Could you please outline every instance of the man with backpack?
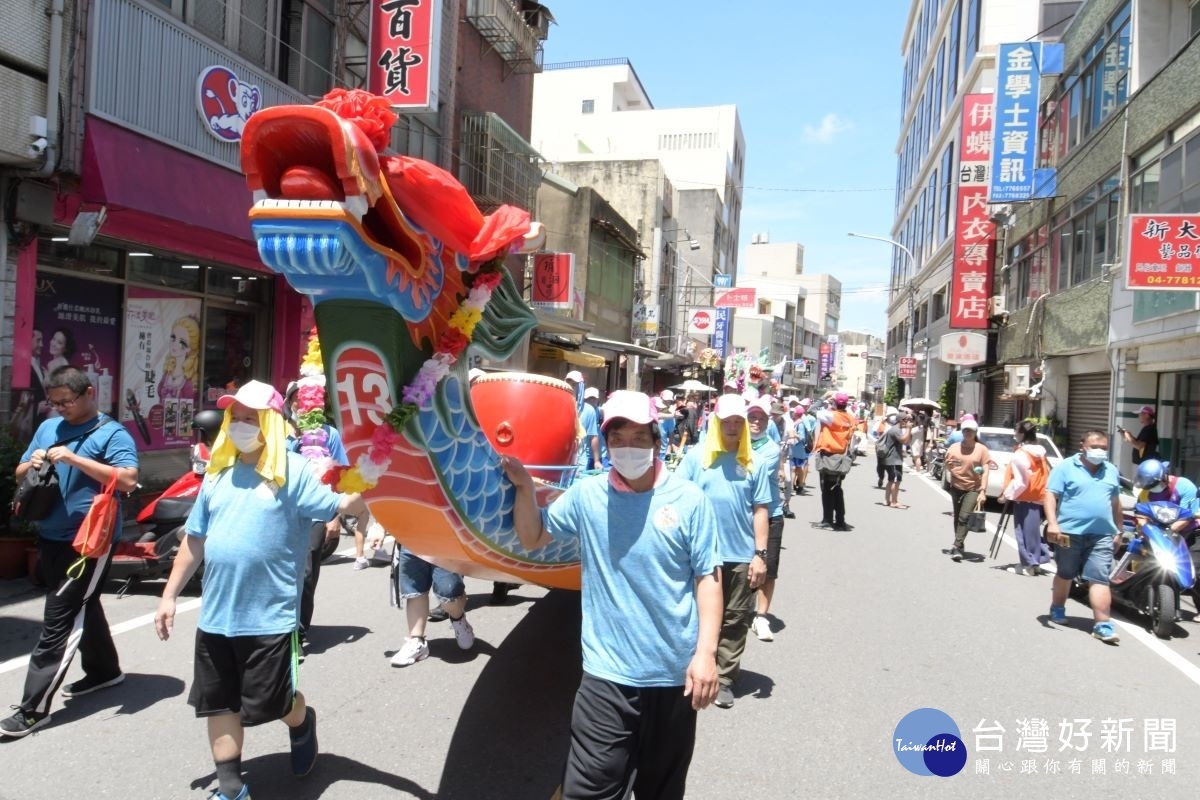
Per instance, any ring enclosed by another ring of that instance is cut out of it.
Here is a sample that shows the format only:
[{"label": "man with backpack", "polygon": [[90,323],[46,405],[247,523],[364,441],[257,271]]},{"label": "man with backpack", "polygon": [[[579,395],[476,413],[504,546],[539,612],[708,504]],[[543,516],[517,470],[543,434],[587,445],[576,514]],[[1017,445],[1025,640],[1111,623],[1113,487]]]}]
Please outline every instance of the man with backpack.
[{"label": "man with backpack", "polygon": [[806,483],[812,449],[816,438],[816,418],[809,410],[811,406],[811,399],[805,398],[792,410],[795,417],[794,426],[797,441],[792,447],[790,457],[795,494],[802,495],[807,493]]},{"label": "man with backpack", "polygon": [[1037,430],[1033,422],[1025,419],[1014,428],[1018,446],[1006,469],[1001,497],[1010,504],[1020,563],[1019,567],[1010,567],[1009,572],[1030,576],[1042,574],[1041,565],[1051,561],[1051,555],[1041,536],[1042,508],[1050,468],[1045,447],[1037,443]]}]

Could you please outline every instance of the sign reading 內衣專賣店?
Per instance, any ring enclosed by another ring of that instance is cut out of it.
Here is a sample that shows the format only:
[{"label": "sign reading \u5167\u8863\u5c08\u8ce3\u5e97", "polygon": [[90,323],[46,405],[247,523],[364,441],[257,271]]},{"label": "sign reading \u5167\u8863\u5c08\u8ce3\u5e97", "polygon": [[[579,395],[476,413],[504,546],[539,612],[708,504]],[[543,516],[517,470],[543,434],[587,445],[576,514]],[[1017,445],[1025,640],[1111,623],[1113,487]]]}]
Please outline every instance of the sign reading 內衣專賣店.
[{"label": "sign reading \u5167\u8863\u5c08\u8ce3\u5e97", "polygon": [[1128,251],[1126,269],[1126,287],[1131,290],[1159,290],[1200,291],[1200,214],[1130,214],[1129,219]]},{"label": "sign reading \u5167\u8863\u5c08\u8ce3\u5e97", "polygon": [[959,185],[952,270],[950,328],[987,329],[989,320],[988,305],[991,290],[995,224],[991,221],[988,205],[989,165],[993,145],[992,117],[993,107],[991,94],[972,94],[964,96],[958,180]]}]

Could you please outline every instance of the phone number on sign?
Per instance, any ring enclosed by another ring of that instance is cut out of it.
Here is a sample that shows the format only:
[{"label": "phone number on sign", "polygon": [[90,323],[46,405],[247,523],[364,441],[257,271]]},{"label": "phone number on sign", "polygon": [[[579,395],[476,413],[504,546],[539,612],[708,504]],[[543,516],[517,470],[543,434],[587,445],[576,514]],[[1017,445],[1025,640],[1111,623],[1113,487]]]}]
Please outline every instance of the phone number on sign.
[{"label": "phone number on sign", "polygon": [[1193,286],[1200,287],[1200,275],[1181,274],[1177,275],[1138,275],[1138,283],[1153,286]]}]

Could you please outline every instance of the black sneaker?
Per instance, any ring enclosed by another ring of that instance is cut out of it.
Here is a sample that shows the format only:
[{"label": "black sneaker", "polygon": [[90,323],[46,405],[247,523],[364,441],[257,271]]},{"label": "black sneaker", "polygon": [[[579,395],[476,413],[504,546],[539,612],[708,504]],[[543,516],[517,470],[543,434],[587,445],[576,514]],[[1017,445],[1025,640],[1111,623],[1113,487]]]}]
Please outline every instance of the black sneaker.
[{"label": "black sneaker", "polygon": [[317,717],[314,709],[310,705],[306,710],[307,731],[304,735],[296,736],[294,733],[290,734],[291,768],[293,775],[300,777],[308,775],[315,765],[318,753],[317,727]]},{"label": "black sneaker", "polygon": [[952,546],[950,552],[950,556],[952,561],[959,562],[963,561],[964,555],[964,551],[960,548],[956,546]]},{"label": "black sneaker", "polygon": [[851,531],[853,528],[844,522],[840,523],[836,523],[831,526],[833,531],[846,532]]},{"label": "black sneaker", "polygon": [[62,697],[67,698],[78,697],[121,684],[125,678],[124,673],[118,673],[114,678],[102,679],[89,675],[65,687],[62,691]]},{"label": "black sneaker", "polygon": [[14,714],[0,722],[0,736],[11,738],[20,738],[32,733],[49,722],[50,714],[40,714],[33,712],[28,712],[14,706],[16,710]]},{"label": "black sneaker", "polygon": [[714,702],[715,706],[726,709],[731,708],[734,704],[735,700],[731,686],[724,684],[720,684],[717,696]]},{"label": "black sneaker", "polygon": [[792,519],[796,518],[796,514],[789,509],[785,509],[783,512],[783,516],[788,519]]}]

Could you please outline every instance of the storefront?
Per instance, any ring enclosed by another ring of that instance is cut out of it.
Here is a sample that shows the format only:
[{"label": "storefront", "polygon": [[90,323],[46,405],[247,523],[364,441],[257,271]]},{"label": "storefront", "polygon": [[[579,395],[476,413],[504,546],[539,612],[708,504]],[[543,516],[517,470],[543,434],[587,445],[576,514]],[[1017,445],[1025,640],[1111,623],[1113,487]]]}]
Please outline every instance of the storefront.
[{"label": "storefront", "polygon": [[[18,351],[13,360],[10,430],[19,440],[28,440],[38,424],[55,412],[45,405],[44,381],[55,368],[68,364],[86,371],[95,386],[100,409],[127,426],[142,455],[142,482],[150,485],[175,478],[184,465],[194,413],[214,406],[220,394],[253,378],[281,385],[289,376],[287,364],[298,364],[301,328],[297,312],[279,316],[296,324],[288,331],[271,310],[291,306],[300,312],[301,298],[261,267],[256,271],[167,253],[144,245],[99,238],[86,248],[68,245],[64,232],[42,236],[25,247],[18,271],[32,270],[32,298],[17,311],[31,330],[28,357]],[[282,337],[294,340],[293,347],[276,347]]]},{"label": "storefront", "polygon": [[1110,407],[1111,385],[1111,374],[1106,372],[1070,374],[1068,385],[1067,418],[1068,435],[1067,442],[1067,451],[1074,451],[1088,430],[1108,431],[1111,426]]}]

